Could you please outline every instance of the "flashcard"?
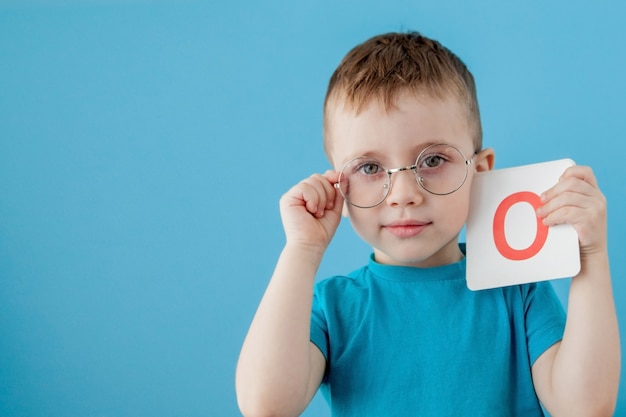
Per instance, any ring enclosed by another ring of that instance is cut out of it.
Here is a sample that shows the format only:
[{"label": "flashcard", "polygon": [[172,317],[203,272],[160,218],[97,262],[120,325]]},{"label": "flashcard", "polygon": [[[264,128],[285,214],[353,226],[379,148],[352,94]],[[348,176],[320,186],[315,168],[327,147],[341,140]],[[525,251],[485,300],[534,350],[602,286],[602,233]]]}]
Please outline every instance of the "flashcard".
[{"label": "flashcard", "polygon": [[539,196],[558,182],[559,178],[566,169],[575,163],[569,159],[478,173],[474,180],[466,229],[467,285],[472,291],[574,276],[580,271],[580,259],[578,237],[574,228],[566,224],[549,227],[544,226],[534,210],[542,204]]}]

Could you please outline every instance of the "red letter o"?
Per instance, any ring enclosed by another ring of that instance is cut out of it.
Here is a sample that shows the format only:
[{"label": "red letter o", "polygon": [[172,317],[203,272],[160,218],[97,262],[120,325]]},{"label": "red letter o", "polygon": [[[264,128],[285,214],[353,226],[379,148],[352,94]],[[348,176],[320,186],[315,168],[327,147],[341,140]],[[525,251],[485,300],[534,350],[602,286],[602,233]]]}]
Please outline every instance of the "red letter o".
[{"label": "red letter o", "polygon": [[493,235],[495,244],[498,251],[506,258],[512,260],[523,260],[528,259],[536,255],[542,248],[547,240],[548,232],[548,227],[543,224],[540,218],[537,217],[537,229],[534,242],[527,249],[518,250],[510,247],[506,239],[504,227],[506,214],[513,205],[520,202],[526,202],[536,209],[542,205],[541,199],[537,194],[526,191],[522,191],[510,195],[502,201],[496,210],[493,223]]}]

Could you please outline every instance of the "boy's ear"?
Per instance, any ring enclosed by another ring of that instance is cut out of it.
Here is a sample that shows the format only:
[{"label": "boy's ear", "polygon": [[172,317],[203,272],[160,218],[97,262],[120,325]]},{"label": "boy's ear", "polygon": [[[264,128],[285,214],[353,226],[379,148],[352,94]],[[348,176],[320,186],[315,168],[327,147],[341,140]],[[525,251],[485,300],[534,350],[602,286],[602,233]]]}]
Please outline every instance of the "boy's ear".
[{"label": "boy's ear", "polygon": [[478,153],[474,158],[474,163],[477,172],[493,170],[495,159],[495,151],[491,148],[485,148]]}]

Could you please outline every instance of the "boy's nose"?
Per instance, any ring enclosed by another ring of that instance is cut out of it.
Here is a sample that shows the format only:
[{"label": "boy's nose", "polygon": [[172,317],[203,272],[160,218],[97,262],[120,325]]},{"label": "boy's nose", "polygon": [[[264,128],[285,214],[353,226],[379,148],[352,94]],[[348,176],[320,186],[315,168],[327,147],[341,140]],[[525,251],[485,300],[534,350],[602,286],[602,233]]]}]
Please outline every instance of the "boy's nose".
[{"label": "boy's nose", "polygon": [[414,170],[407,170],[405,171],[397,172],[392,174],[391,183],[391,189],[387,197],[386,202],[391,205],[402,205],[421,204],[424,199],[424,194],[425,190],[419,185]]}]

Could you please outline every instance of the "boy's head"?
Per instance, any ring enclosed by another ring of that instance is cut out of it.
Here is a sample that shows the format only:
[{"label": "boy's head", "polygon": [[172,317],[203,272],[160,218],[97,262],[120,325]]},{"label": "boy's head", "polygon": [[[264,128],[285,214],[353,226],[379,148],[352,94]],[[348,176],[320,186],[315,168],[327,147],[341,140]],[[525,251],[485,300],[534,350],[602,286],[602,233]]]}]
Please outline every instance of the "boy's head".
[{"label": "boy's head", "polygon": [[494,155],[492,149],[482,149],[480,120],[473,77],[457,57],[438,43],[415,33],[400,34],[392,33],[375,37],[358,46],[348,53],[331,78],[324,108],[324,136],[326,153],[339,175],[336,186],[345,199],[344,214],[349,217],[355,231],[374,248],[375,259],[380,263],[410,266],[437,266],[457,261],[462,256],[456,241],[469,213],[471,183],[476,172],[492,169]]},{"label": "boy's head", "polygon": [[333,121],[333,111],[339,106],[353,111],[357,114],[367,105],[376,100],[387,109],[393,108],[394,102],[401,94],[410,93],[417,97],[426,96],[436,99],[457,99],[466,112],[468,126],[475,150],[482,148],[482,130],[474,78],[462,61],[453,53],[436,41],[425,37],[416,32],[407,33],[390,33],[376,36],[355,47],[347,54],[331,77],[324,104],[324,148],[329,156],[331,152],[333,139],[330,128]]}]

